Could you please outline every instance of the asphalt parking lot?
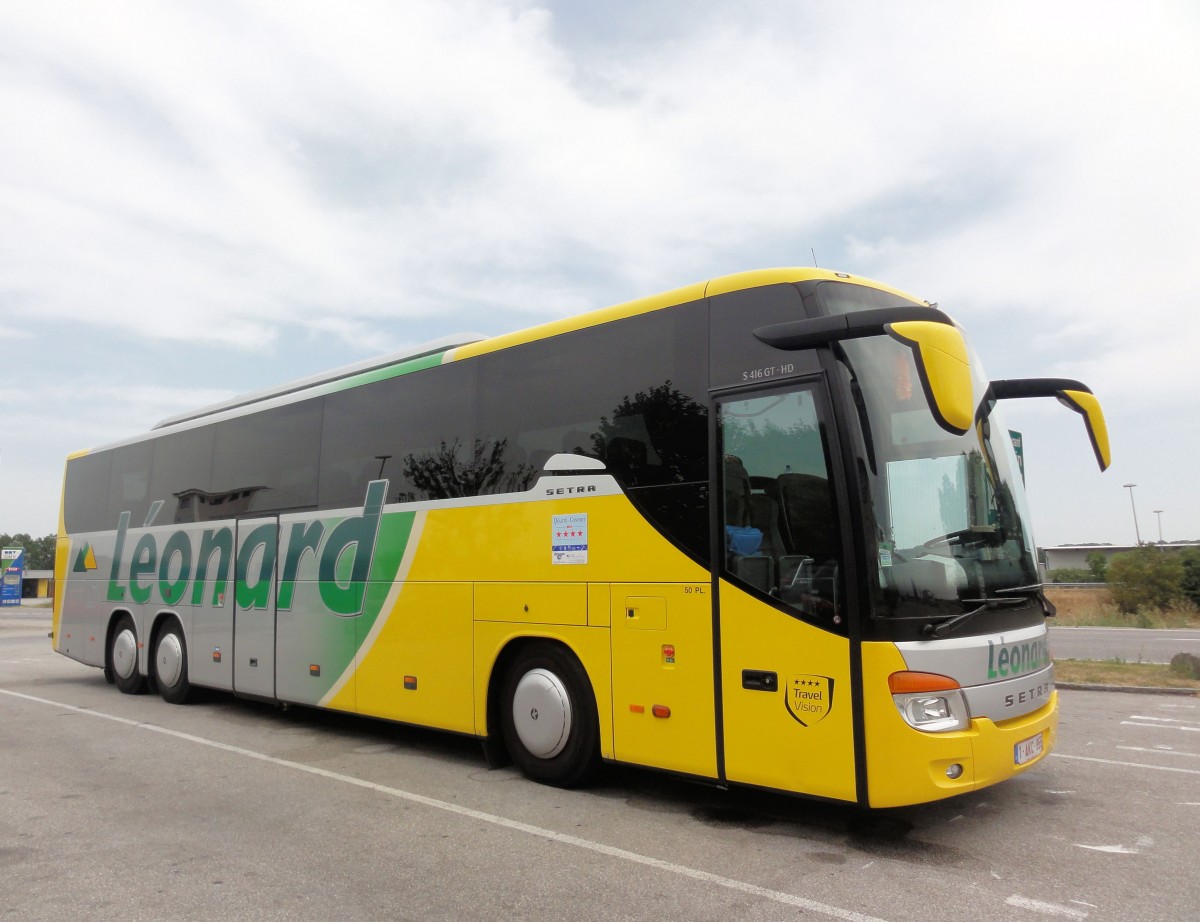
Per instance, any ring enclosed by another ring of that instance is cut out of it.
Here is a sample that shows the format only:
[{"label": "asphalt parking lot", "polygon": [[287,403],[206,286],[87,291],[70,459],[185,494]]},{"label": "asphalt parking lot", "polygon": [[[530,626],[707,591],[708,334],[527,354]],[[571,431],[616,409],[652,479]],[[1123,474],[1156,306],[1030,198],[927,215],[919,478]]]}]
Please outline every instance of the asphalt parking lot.
[{"label": "asphalt parking lot", "polygon": [[1194,866],[1200,826],[1200,698],[1063,691],[1060,748],[1032,770],[1004,785],[943,803],[880,814],[754,792],[718,790],[636,770],[610,770],[588,791],[562,791],[529,783],[512,769],[489,770],[473,740],[300,709],[284,710],[222,696],[176,708],[153,696],[121,696],[94,670],[51,653],[44,622],[37,618],[0,621],[0,914],[7,918],[242,919],[678,919],[1193,919],[1200,888]]}]

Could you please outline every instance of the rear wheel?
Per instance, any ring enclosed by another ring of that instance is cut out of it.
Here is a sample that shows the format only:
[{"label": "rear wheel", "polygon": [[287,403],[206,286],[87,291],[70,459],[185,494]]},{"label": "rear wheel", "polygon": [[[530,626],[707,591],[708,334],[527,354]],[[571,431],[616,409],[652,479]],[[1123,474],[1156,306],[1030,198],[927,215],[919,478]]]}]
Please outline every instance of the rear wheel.
[{"label": "rear wheel", "polygon": [[146,689],[146,678],[138,673],[138,644],[136,630],[132,618],[128,615],[122,615],[113,627],[110,635],[107,667],[120,691],[126,694],[142,694]]},{"label": "rear wheel", "polygon": [[576,658],[562,647],[540,642],[521,652],[511,664],[505,676],[500,709],[501,730],[505,744],[514,761],[527,776],[535,780],[561,787],[574,787],[586,781],[597,767],[599,750],[598,725],[595,698],[585,671]]},{"label": "rear wheel", "polygon": [[179,622],[171,619],[159,635],[155,648],[155,676],[160,694],[168,703],[183,704],[189,699],[191,691],[188,675],[186,643]]}]

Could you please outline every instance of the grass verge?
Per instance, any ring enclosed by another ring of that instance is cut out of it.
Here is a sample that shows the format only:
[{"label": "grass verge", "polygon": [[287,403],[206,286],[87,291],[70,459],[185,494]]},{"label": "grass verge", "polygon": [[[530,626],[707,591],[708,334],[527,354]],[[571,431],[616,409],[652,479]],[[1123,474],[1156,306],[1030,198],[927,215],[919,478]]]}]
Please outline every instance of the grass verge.
[{"label": "grass verge", "polygon": [[1049,584],[1045,589],[1047,597],[1057,609],[1057,617],[1049,623],[1053,626],[1096,627],[1130,627],[1156,629],[1171,628],[1200,628],[1200,608],[1188,602],[1178,602],[1164,609],[1142,609],[1131,615],[1120,611],[1107,588],[1056,588]]},{"label": "grass verge", "polygon": [[1056,683],[1091,684],[1113,686],[1193,689],[1200,693],[1200,680],[1181,677],[1172,673],[1168,664],[1129,663],[1111,660],[1097,661],[1088,660],[1054,659],[1054,676]]}]

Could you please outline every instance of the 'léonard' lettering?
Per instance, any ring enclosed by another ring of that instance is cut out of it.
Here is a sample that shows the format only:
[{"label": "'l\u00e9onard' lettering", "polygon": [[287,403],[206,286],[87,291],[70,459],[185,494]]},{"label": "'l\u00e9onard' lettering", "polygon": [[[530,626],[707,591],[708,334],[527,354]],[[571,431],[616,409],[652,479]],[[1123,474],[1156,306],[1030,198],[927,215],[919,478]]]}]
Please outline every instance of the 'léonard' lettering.
[{"label": "'l\u00e9onard' lettering", "polygon": [[243,536],[235,558],[232,526],[210,528],[201,533],[198,553],[193,553],[192,537],[183,529],[172,532],[159,551],[159,535],[147,531],[139,536],[128,562],[124,561],[129,530],[130,512],[122,512],[119,516],[106,599],[146,604],[156,595],[165,604],[176,605],[189,596],[191,605],[204,605],[205,586],[212,585],[209,605],[223,607],[232,568],[237,606],[242,609],[266,609],[269,603],[280,549],[283,553],[283,565],[278,587],[277,609],[287,611],[292,607],[299,572],[306,555],[311,557],[316,572],[320,597],[328,612],[349,617],[361,613],[366,581],[370,573],[388,481],[378,479],[368,484],[362,514],[344,518],[330,530],[321,520],[293,523],[282,548],[276,522],[260,523]]},{"label": "'l\u00e9onard' lettering", "polygon": [[1051,664],[1046,637],[1024,643],[998,644],[988,640],[988,679],[994,679],[1000,677],[1021,675],[1039,670]]}]

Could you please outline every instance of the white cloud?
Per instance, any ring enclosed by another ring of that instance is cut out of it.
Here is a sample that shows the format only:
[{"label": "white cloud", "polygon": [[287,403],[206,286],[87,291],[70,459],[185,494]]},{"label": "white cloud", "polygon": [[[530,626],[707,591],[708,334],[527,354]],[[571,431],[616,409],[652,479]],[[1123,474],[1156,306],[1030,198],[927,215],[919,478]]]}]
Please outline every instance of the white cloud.
[{"label": "white cloud", "polygon": [[[1200,142],[1200,66],[1196,62],[1200,15],[1184,0],[1128,7],[1112,2],[995,5],[851,3],[623,4],[597,9],[527,2],[263,2],[186,6],[143,2],[11,4],[0,13],[0,107],[20,129],[0,136],[0,307],[18,311],[55,343],[48,367],[64,379],[75,375],[85,339],[103,339],[86,357],[119,391],[148,382],[173,394],[183,381],[242,391],[319,370],[304,361],[337,363],[464,327],[534,322],[740,269],[818,259],[937,299],[981,338],[980,352],[1016,356],[1022,372],[1085,377],[1120,417],[1148,406],[1179,407],[1199,383],[1189,345],[1200,340],[1197,315],[1200,184],[1192,160]],[[167,397],[128,400],[99,429],[151,423]],[[31,391],[43,414],[72,426],[60,405]],[[1075,514],[1047,503],[1051,518]]]}]

